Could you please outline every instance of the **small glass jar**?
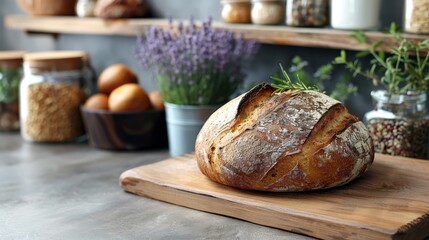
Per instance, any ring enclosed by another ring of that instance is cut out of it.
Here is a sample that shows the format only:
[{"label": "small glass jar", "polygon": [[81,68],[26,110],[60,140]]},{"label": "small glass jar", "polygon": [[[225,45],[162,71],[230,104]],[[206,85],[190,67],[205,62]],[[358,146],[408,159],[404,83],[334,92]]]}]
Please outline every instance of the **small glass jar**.
[{"label": "small glass jar", "polygon": [[386,91],[380,90],[371,92],[375,105],[375,110],[369,112],[365,114],[364,119],[374,143],[375,151],[379,153],[424,159],[428,159],[428,150],[429,120],[426,114],[426,93],[422,92],[405,94],[396,94],[389,96]]},{"label": "small glass jar", "polygon": [[220,2],[223,6],[221,14],[223,21],[227,23],[250,23],[251,21],[251,5],[250,0],[224,0]]},{"label": "small glass jar", "polygon": [[57,52],[34,53],[24,54],[24,76],[20,86],[20,91],[21,135],[25,140],[37,142],[64,142],[77,141],[84,138],[85,134],[84,127],[80,112],[80,105],[83,104],[87,97],[83,88],[85,83],[84,76],[85,67],[84,62],[86,53],[77,51],[59,51]]},{"label": "small glass jar", "polygon": [[19,86],[22,76],[22,72],[23,52],[0,52],[0,131],[14,131],[19,130],[20,126],[19,113]]},{"label": "small glass jar", "polygon": [[252,23],[256,24],[265,25],[276,25],[282,23],[285,15],[284,2],[280,0],[252,0],[252,4],[251,17]]},{"label": "small glass jar", "polygon": [[328,24],[329,14],[329,0],[287,0],[286,7],[286,24],[290,26],[307,27],[319,27],[324,26]]},{"label": "small glass jar", "polygon": [[414,33],[429,33],[429,0],[405,0],[405,12],[404,27],[404,31]]},{"label": "small glass jar", "polygon": [[94,11],[97,1],[95,0],[78,0],[76,4],[75,10],[78,17],[94,17]]}]

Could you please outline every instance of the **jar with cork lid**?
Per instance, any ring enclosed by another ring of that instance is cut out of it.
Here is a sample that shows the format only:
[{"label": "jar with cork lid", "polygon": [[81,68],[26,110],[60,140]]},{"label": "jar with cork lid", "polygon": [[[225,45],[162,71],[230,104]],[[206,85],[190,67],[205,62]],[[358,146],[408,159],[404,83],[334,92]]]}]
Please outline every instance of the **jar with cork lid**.
[{"label": "jar with cork lid", "polygon": [[20,85],[20,91],[21,135],[25,140],[37,142],[65,142],[78,141],[85,138],[85,132],[80,112],[80,106],[86,99],[87,95],[84,90],[85,78],[85,66],[84,62],[87,57],[85,52],[77,51],[59,51],[55,52],[30,53],[24,55],[24,77]]},{"label": "jar with cork lid", "polygon": [[22,76],[22,72],[23,52],[7,51],[1,51],[0,54],[0,131],[14,131],[19,130],[20,126],[19,113],[19,86]]}]

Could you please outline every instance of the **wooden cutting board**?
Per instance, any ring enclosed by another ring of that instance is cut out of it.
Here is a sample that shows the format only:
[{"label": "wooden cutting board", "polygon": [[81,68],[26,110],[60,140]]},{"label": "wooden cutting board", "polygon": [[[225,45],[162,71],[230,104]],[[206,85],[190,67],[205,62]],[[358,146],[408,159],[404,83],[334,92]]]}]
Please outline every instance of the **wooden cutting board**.
[{"label": "wooden cutting board", "polygon": [[120,185],[125,191],[171,203],[203,211],[234,217],[259,224],[324,239],[422,239],[429,235],[429,161],[395,157],[377,154],[374,162],[369,171],[360,178],[344,186],[328,190],[299,193],[270,193],[235,189],[213,182],[204,176],[199,170],[193,155],[187,155],[182,157],[173,158],[125,171],[120,178]]}]

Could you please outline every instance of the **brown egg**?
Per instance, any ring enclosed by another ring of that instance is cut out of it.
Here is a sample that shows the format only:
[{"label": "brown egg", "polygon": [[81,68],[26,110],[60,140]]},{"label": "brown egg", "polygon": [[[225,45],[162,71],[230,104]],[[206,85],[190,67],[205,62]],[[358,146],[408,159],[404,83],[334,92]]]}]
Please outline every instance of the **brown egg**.
[{"label": "brown egg", "polygon": [[113,90],[109,97],[108,101],[109,109],[114,112],[135,111],[140,111],[147,110],[150,106],[150,100],[147,94],[138,84],[134,83],[127,83]]},{"label": "brown egg", "polygon": [[157,110],[163,110],[165,108],[163,99],[158,91],[153,91],[149,93],[149,97],[152,107]]},{"label": "brown egg", "polygon": [[122,64],[116,64],[110,66],[103,71],[100,75],[97,82],[97,86],[99,91],[106,94],[110,94],[114,89],[124,84],[129,83],[137,83],[138,81],[136,74],[130,69],[126,66]]},{"label": "brown egg", "polygon": [[87,99],[84,105],[86,108],[93,109],[99,109],[108,110],[108,97],[106,94],[101,93],[93,95]]}]

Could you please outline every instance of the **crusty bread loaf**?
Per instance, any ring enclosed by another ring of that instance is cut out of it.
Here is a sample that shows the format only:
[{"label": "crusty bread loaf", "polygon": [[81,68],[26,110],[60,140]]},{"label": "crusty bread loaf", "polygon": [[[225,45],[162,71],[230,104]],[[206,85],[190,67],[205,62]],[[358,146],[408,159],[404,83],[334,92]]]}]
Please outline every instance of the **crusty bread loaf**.
[{"label": "crusty bread loaf", "polygon": [[101,18],[111,19],[120,18],[129,18],[144,17],[147,12],[147,5],[146,0],[98,0],[95,7],[94,11],[94,15]]},{"label": "crusty bread loaf", "polygon": [[291,191],[302,191],[322,189],[343,185],[360,176],[370,167],[374,158],[373,144],[366,128],[356,117],[350,114],[343,104],[321,93],[314,91],[288,91],[280,93],[274,93],[274,88],[266,84],[261,84],[250,91],[230,101],[214,113],[207,121],[201,130],[196,141],[196,159],[201,172],[214,181],[230,186],[245,189],[282,192]]}]

